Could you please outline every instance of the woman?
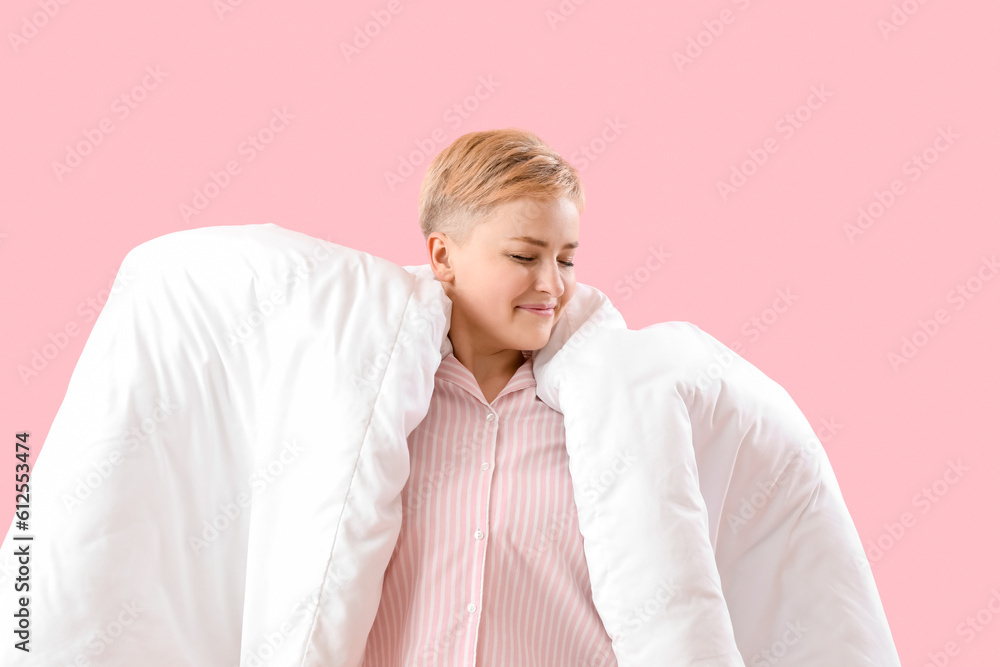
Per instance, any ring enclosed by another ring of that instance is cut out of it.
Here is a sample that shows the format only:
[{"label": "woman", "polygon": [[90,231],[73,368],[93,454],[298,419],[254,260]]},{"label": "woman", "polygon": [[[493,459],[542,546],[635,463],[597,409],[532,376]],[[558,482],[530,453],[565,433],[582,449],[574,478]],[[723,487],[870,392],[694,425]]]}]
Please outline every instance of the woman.
[{"label": "woman", "polygon": [[595,608],[576,514],[562,416],[535,396],[532,352],[544,347],[575,291],[574,261],[584,197],[577,171],[530,132],[511,129],[465,134],[437,156],[426,172],[418,208],[432,270],[453,304],[448,338],[454,350],[442,358],[428,414],[408,439],[412,470],[403,494],[404,516],[400,536],[385,575],[380,606],[366,649],[365,667],[408,665],[616,665],[610,639]]}]

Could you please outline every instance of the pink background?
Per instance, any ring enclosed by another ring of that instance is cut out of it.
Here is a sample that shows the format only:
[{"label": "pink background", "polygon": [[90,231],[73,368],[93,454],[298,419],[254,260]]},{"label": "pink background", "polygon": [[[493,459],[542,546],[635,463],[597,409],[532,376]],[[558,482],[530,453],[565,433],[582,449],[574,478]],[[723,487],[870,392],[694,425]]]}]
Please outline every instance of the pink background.
[{"label": "pink background", "polygon": [[[126,252],[148,239],[190,227],[273,223],[409,265],[427,261],[416,217],[417,192],[428,158],[465,132],[514,126],[532,130],[580,168],[588,199],[576,260],[578,280],[605,291],[633,329],[668,320],[691,321],[731,347],[786,388],[819,432],[866,548],[903,664],[921,666],[953,640],[960,650],[947,664],[993,665],[1000,650],[1000,618],[982,611],[979,626],[962,625],[999,594],[997,511],[1000,283],[986,262],[1000,253],[997,198],[1000,5],[994,2],[861,1],[814,3],[741,0],[645,2],[440,2],[270,3],[259,0],[157,3],[8,0],[0,13],[3,148],[0,232],[3,332],[0,433],[11,442],[3,466],[4,521],[13,515],[13,433],[28,430],[37,456],[100,306]],[[391,188],[386,179],[412,151],[413,171]],[[45,368],[24,380],[22,370],[50,342]],[[238,170],[223,188],[205,187],[231,161]],[[180,206],[194,206],[196,189],[213,197],[187,220]],[[350,55],[342,51],[366,26],[375,35]],[[852,233],[861,206],[878,216]],[[649,263],[652,247],[671,255],[665,264]],[[71,147],[87,154],[62,170]],[[946,472],[958,462],[969,469],[957,478]],[[260,136],[261,150],[247,148],[250,135]],[[274,109],[292,116],[279,124]],[[904,337],[915,345],[904,358]]]}]

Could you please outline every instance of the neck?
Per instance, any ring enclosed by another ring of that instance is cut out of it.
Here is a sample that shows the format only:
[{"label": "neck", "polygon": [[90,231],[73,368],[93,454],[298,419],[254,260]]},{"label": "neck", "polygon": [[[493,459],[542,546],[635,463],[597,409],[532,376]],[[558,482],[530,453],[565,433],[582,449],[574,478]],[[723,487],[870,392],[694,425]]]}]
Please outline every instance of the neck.
[{"label": "neck", "polygon": [[453,347],[453,353],[457,360],[470,371],[483,390],[484,396],[488,394],[487,389],[496,393],[503,388],[526,359],[520,350],[506,349],[485,350],[476,346],[473,341],[452,330],[448,335]]}]

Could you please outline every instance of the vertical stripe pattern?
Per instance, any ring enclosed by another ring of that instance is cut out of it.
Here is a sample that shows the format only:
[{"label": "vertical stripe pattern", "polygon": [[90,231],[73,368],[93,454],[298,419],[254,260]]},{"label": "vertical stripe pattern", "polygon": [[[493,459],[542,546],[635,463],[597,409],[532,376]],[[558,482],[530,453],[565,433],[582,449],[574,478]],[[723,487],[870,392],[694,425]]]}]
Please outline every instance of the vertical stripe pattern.
[{"label": "vertical stripe pattern", "polygon": [[363,667],[483,667],[513,665],[519,667],[609,667],[617,665],[606,630],[594,606],[568,466],[563,417],[536,397],[532,357],[521,365],[492,403],[487,403],[473,375],[450,353],[443,359],[435,377],[435,387],[427,415],[408,438],[411,472],[402,492],[403,518],[400,536],[385,573],[380,605],[368,639]]}]

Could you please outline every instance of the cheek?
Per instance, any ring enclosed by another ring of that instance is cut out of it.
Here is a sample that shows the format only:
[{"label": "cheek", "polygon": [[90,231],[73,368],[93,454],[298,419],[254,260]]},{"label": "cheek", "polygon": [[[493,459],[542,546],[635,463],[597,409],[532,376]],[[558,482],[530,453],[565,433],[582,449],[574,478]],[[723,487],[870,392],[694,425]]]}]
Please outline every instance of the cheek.
[{"label": "cheek", "polygon": [[516,304],[526,301],[526,294],[530,294],[532,285],[530,277],[517,267],[506,267],[501,265],[497,267],[486,267],[477,275],[475,299],[476,303],[472,305],[483,319],[495,321],[509,321],[517,316]]},{"label": "cheek", "polygon": [[515,316],[515,304],[519,302],[516,294],[512,293],[508,287],[498,282],[494,282],[490,284],[484,284],[477,295],[476,301],[472,306],[477,312],[482,321],[491,321],[497,324],[508,321]]}]

